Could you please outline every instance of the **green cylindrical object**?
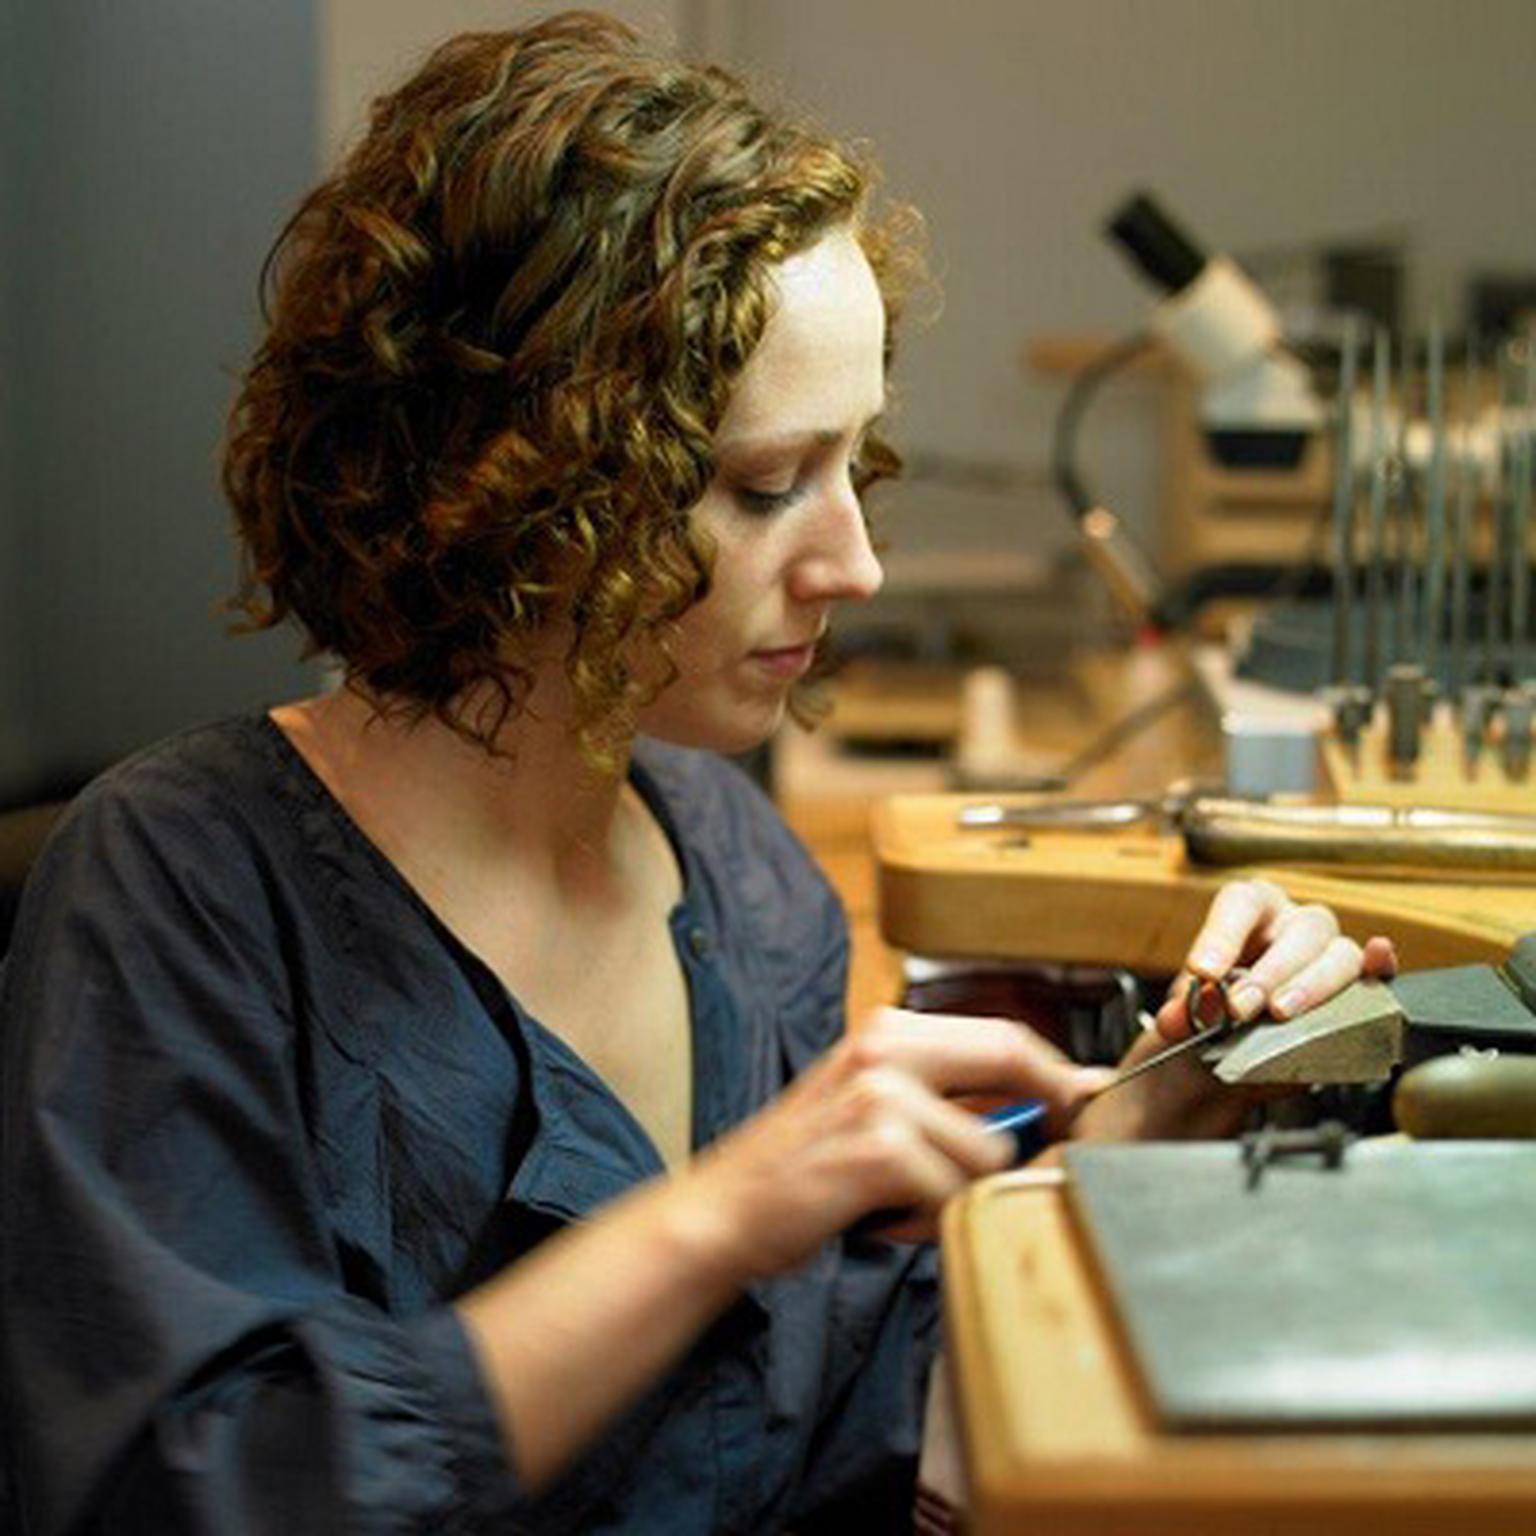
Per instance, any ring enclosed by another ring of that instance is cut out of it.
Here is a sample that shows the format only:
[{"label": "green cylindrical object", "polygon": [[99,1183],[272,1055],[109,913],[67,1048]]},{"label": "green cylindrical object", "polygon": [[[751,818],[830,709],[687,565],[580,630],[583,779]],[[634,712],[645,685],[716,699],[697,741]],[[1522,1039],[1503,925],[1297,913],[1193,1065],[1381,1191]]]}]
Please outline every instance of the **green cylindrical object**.
[{"label": "green cylindrical object", "polygon": [[1393,1117],[1400,1130],[1422,1139],[1536,1139],[1536,1057],[1455,1055],[1434,1058],[1413,1068],[1402,1076],[1393,1095]]}]

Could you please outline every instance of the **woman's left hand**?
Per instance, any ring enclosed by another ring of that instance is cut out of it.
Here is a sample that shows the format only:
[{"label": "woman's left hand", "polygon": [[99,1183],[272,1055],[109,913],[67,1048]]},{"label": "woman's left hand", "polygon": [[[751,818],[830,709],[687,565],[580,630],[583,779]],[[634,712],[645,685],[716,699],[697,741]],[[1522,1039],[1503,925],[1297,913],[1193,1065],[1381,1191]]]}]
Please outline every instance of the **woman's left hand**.
[{"label": "woman's left hand", "polygon": [[1331,909],[1319,904],[1295,905],[1281,888],[1264,879],[1232,881],[1219,890],[1186,960],[1156,1018],[1158,1031],[1167,1040],[1183,1039],[1190,1033],[1187,999],[1191,979],[1218,981],[1239,969],[1226,994],[1236,1017],[1247,1022],[1265,1012],[1277,1019],[1287,1019],[1320,1004],[1363,975],[1385,979],[1396,973],[1396,957],[1390,939],[1374,936],[1363,946],[1340,933],[1338,921]]},{"label": "woman's left hand", "polygon": [[[1323,905],[1295,905],[1278,886],[1263,880],[1242,880],[1225,885],[1217,895],[1152,1030],[1134,1042],[1121,1064],[1122,1070],[1148,1059],[1191,1032],[1187,1002],[1190,980],[1228,980],[1227,1002],[1243,1020],[1267,1012],[1277,1018],[1291,1017],[1322,1002],[1364,974],[1384,978],[1395,973],[1396,961],[1391,942],[1373,937],[1363,947],[1340,934],[1336,916]],[[1073,1138],[1108,1140],[1210,1138],[1232,1135],[1240,1128],[1254,1099],[1254,1090],[1227,1087],[1195,1058],[1187,1055],[1089,1102],[1072,1127]]]}]

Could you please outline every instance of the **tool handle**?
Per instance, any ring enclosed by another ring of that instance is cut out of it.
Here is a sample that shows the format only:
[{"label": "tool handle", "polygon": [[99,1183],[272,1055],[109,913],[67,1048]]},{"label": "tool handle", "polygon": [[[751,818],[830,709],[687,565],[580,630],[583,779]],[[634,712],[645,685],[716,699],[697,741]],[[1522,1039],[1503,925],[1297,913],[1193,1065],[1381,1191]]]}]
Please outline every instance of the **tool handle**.
[{"label": "tool handle", "polygon": [[[1013,1154],[1010,1166],[1018,1166],[1034,1158],[1048,1143],[1046,1132],[1047,1107],[1041,1100],[1027,1100],[1004,1106],[981,1116],[990,1132],[1011,1137]],[[867,1236],[911,1218],[915,1213],[916,1207],[884,1207],[869,1212],[846,1228],[848,1235]]]},{"label": "tool handle", "polygon": [[1489,1056],[1456,1054],[1433,1058],[1406,1072],[1397,1084],[1392,1100],[1393,1118],[1399,1129],[1419,1139],[1536,1138],[1536,1057],[1507,1055]]},{"label": "tool handle", "polygon": [[1273,807],[1243,807],[1231,801],[1192,806],[1186,814],[1183,829],[1186,849],[1192,861],[1215,866],[1289,862],[1432,868],[1479,868],[1499,871],[1536,870],[1536,825],[1529,829],[1512,825],[1413,825],[1355,826],[1344,816],[1285,814]]}]

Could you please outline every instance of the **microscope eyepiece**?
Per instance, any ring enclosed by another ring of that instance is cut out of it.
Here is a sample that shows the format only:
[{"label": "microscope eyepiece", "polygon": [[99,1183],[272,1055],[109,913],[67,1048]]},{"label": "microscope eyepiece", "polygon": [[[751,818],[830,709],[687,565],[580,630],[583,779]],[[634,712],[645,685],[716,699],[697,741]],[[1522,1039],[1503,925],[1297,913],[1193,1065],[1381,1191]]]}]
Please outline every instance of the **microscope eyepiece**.
[{"label": "microscope eyepiece", "polygon": [[1208,258],[1146,193],[1137,193],[1128,199],[1108,220],[1104,231],[1121,244],[1141,269],[1151,280],[1170,294],[1180,292],[1201,273]]}]

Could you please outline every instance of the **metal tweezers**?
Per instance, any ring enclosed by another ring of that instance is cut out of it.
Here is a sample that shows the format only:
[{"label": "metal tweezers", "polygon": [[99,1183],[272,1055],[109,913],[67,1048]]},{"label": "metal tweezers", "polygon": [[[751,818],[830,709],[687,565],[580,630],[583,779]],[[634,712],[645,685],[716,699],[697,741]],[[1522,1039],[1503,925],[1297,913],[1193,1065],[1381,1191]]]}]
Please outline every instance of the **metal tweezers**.
[{"label": "metal tweezers", "polygon": [[[1233,1011],[1227,990],[1240,975],[1240,971],[1217,980],[1195,977],[1190,980],[1186,996],[1186,1004],[1193,1031],[1190,1037],[1131,1067],[1123,1070],[1098,1090],[1094,1098],[1174,1059],[1227,1038],[1246,1025]],[[1201,1028],[1199,1008],[1207,988],[1213,988],[1220,1003],[1218,1016],[1209,1024]]]}]

